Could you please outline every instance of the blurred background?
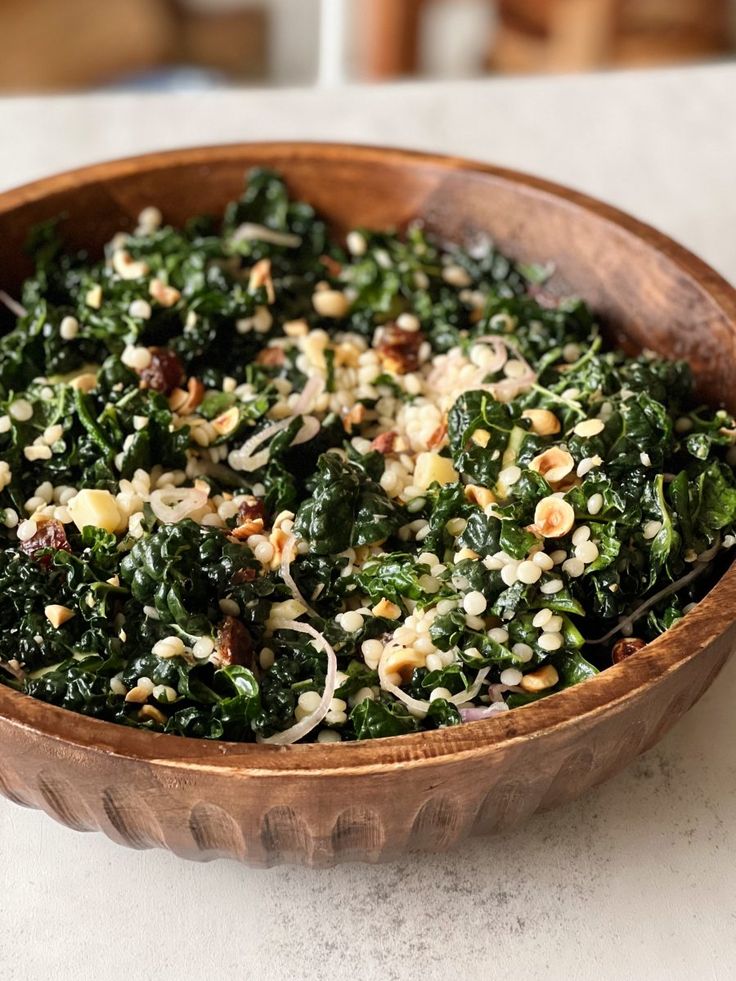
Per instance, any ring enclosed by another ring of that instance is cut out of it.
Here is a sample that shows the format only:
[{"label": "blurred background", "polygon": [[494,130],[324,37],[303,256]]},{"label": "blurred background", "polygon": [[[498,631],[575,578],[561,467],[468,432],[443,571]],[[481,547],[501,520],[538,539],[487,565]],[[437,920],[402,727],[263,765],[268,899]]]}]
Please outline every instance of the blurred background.
[{"label": "blurred background", "polygon": [[0,93],[62,92],[105,88],[180,89],[229,85],[326,85],[407,77],[466,78],[489,74],[531,74],[694,63],[733,57],[736,38],[736,0],[114,0],[0,0]]}]

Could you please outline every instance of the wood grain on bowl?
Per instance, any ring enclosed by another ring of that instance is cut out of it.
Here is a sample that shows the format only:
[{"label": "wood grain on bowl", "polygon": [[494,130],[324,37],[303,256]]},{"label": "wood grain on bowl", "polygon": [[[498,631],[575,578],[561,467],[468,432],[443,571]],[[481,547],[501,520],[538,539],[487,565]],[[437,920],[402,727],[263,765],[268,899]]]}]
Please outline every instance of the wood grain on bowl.
[{"label": "wood grain on bowl", "polygon": [[[699,605],[671,630],[597,678],[493,719],[448,729],[359,743],[283,747],[208,742],[133,730],[70,713],[0,686],[0,793],[22,804],[38,807],[76,830],[101,830],[119,842],[138,848],[162,847],[199,861],[228,856],[261,867],[288,861],[322,866],[352,860],[380,861],[411,851],[445,850],[464,837],[512,828],[537,811],[567,802],[612,775],[660,738],[711,684],[735,644],[736,570],[730,570]],[[198,211],[217,212],[241,190],[245,171],[262,164],[280,169],[294,193],[313,203],[340,232],[355,224],[383,228],[422,218],[434,234],[465,241],[484,232],[503,250],[522,260],[554,260],[556,271],[550,289],[581,294],[602,317],[616,341],[632,351],[644,347],[691,361],[702,394],[736,410],[736,293],[714,271],[664,236],[607,206],[537,179],[463,160],[375,148],[305,144],[253,144],[177,151],[99,165],[48,179],[0,195],[0,288],[12,293],[29,271],[22,247],[31,226],[60,214],[68,243],[95,251],[119,229],[132,227],[142,207],[155,203],[174,225]]]}]

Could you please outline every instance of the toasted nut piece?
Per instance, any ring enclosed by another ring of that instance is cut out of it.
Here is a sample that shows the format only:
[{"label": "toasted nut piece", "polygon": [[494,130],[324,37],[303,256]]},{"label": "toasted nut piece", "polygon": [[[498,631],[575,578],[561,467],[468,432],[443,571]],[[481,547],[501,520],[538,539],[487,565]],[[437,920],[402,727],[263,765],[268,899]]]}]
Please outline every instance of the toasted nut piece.
[{"label": "toasted nut piece", "polygon": [[186,403],[188,398],[188,394],[186,390],[176,387],[178,388],[173,389],[168,398],[169,408],[174,412],[182,414],[180,411]]},{"label": "toasted nut piece", "polygon": [[56,604],[45,605],[44,612],[46,617],[53,626],[57,628],[69,620],[75,615],[74,611],[65,606]]},{"label": "toasted nut piece", "polygon": [[[166,715],[158,708],[152,705],[145,705],[139,710],[138,715],[139,719],[150,719],[161,725],[165,725],[167,721]],[[126,702],[128,699],[126,695]]]},{"label": "toasted nut piece", "polygon": [[427,444],[430,449],[438,449],[446,441],[447,431],[447,422],[445,420],[436,428],[428,439]]},{"label": "toasted nut piece", "polygon": [[232,535],[239,540],[246,540],[250,535],[262,533],[264,526],[263,518],[255,518],[246,520],[240,525],[233,529]]},{"label": "toasted nut piece", "polygon": [[115,271],[122,279],[129,280],[141,278],[149,273],[149,266],[144,260],[135,260],[126,249],[118,249],[113,253],[112,260],[112,266]]},{"label": "toasted nut piece", "polygon": [[552,485],[560,482],[573,470],[574,460],[570,453],[558,447],[551,447],[531,460],[530,469],[539,473]]},{"label": "toasted nut piece", "polygon": [[97,385],[97,375],[92,372],[83,372],[72,379],[69,383],[71,387],[79,390],[85,393],[92,391]]},{"label": "toasted nut piece", "polygon": [[219,435],[224,436],[235,431],[239,422],[240,416],[238,408],[234,406],[215,418],[212,422],[212,426]]},{"label": "toasted nut piece", "polygon": [[180,291],[155,277],[149,284],[149,294],[154,299],[163,307],[170,307],[176,304],[181,297]]},{"label": "toasted nut piece", "polygon": [[397,619],[400,615],[401,611],[398,605],[395,604],[384,597],[372,608],[372,613],[376,616],[392,620]]},{"label": "toasted nut piece", "polygon": [[346,316],[350,306],[350,302],[344,293],[338,290],[327,289],[325,290],[317,290],[312,296],[312,303],[316,312],[321,316],[333,319],[340,319]]},{"label": "toasted nut piece", "polygon": [[494,494],[487,488],[477,485],[470,484],[465,487],[464,493],[467,500],[478,505],[483,508],[490,504],[495,503],[496,499]]},{"label": "toasted nut piece", "polygon": [[527,409],[522,412],[522,417],[531,420],[531,430],[536,434],[542,436],[552,435],[560,432],[561,426],[560,422],[556,415],[547,409]]},{"label": "toasted nut piece", "polygon": [[293,320],[284,322],[283,329],[286,336],[293,337],[305,336],[308,332],[308,325],[306,320],[302,319]]},{"label": "toasted nut piece", "polygon": [[335,364],[339,366],[346,366],[354,368],[358,366],[361,352],[359,348],[354,344],[347,342],[339,343],[335,348]]},{"label": "toasted nut piece", "polygon": [[339,276],[342,270],[342,264],[332,257],[326,254],[324,254],[319,257],[320,262],[330,277],[335,278]]},{"label": "toasted nut piece", "polygon": [[286,352],[282,346],[265,347],[259,352],[255,359],[257,364],[269,367],[277,367],[286,364]]},{"label": "toasted nut piece", "polygon": [[394,451],[398,433],[393,431],[389,431],[380,434],[373,439],[371,443],[371,448],[385,455]]},{"label": "toasted nut piece", "polygon": [[578,436],[585,438],[589,438],[600,434],[605,429],[605,423],[600,419],[594,418],[584,420],[580,422],[574,427],[573,432]]},{"label": "toasted nut piece", "polygon": [[488,444],[490,440],[490,433],[484,429],[476,429],[471,436],[471,441],[484,449]]},{"label": "toasted nut piece", "polygon": [[343,425],[346,432],[351,433],[354,427],[359,425],[364,421],[366,412],[365,407],[362,403],[356,403],[352,408],[343,415]]},{"label": "toasted nut piece", "polygon": [[85,301],[86,305],[94,309],[99,309],[101,305],[103,296],[102,288],[98,283],[88,290],[85,296]]},{"label": "toasted nut piece", "polygon": [[480,555],[470,548],[464,547],[454,554],[453,559],[455,563],[465,560],[479,560]]},{"label": "toasted nut piece", "polygon": [[646,646],[646,642],[641,639],[633,637],[619,639],[614,645],[612,651],[612,662],[616,664],[630,657]]},{"label": "toasted nut piece", "polygon": [[270,562],[270,568],[274,570],[279,568],[284,548],[289,540],[291,534],[278,527],[274,527],[269,536],[269,543],[273,546],[274,552],[273,556]]},{"label": "toasted nut piece", "polygon": [[551,665],[546,665],[534,671],[524,675],[520,683],[520,687],[525,691],[530,692],[537,692],[545,690],[552,687],[558,683],[559,677],[557,670]]},{"label": "toasted nut piece", "polygon": [[248,288],[252,292],[265,286],[268,303],[272,305],[275,301],[275,293],[271,273],[271,263],[270,259],[262,259],[254,264],[250,271]]},{"label": "toasted nut piece", "polygon": [[453,483],[459,479],[459,474],[455,469],[451,459],[434,452],[419,453],[416,459],[413,480],[414,485],[422,490],[429,488],[432,483],[436,482],[441,485]]},{"label": "toasted nut piece", "polygon": [[140,685],[136,685],[128,691],[125,697],[125,702],[142,703],[146,702],[150,694],[151,689]]},{"label": "toasted nut piece", "polygon": [[411,647],[399,647],[392,651],[387,655],[384,663],[387,672],[399,675],[403,681],[408,681],[415,668],[424,667],[426,663],[426,654],[423,654]]},{"label": "toasted nut piece", "polygon": [[[181,415],[189,415],[194,412],[203,400],[205,392],[205,388],[202,382],[198,379],[194,377],[189,377],[187,384],[187,390],[176,388],[169,397],[169,405],[171,409]],[[178,397],[175,393],[181,393]]]},{"label": "toasted nut piece", "polygon": [[533,528],[544,538],[559,538],[568,533],[573,527],[575,515],[572,506],[564,499],[551,495],[540,500],[537,505],[535,511]]},{"label": "toasted nut piece", "polygon": [[376,349],[382,365],[385,371],[402,374],[416,371],[420,364],[420,352],[424,339],[422,332],[417,330],[406,330],[399,327],[395,324],[390,324],[383,327]]}]

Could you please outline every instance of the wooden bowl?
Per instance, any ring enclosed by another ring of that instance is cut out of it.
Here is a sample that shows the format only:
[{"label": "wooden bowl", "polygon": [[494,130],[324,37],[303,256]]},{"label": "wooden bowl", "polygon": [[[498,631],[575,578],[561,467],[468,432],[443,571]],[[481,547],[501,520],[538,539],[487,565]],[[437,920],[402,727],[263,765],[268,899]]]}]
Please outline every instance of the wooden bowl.
[{"label": "wooden bowl", "polygon": [[[138,848],[159,846],[195,860],[227,855],[257,866],[294,861],[316,866],[349,860],[381,861],[411,850],[443,850],[465,836],[514,827],[534,812],[566,802],[620,770],[641,751],[653,745],[707,689],[732,649],[736,633],[731,610],[736,599],[736,570],[731,569],[696,608],[639,654],[583,684],[496,718],[449,729],[359,743],[276,747],[201,741],[128,729],[44,704],[0,685],[0,791],[17,802],[42,809],[73,829],[101,830],[119,842]],[[736,292],[706,265],[664,236],[605,205],[537,179],[463,160],[377,148],[308,144],[255,144],[177,151],[104,164],[53,177],[0,195],[0,286],[12,293],[28,270],[21,255],[25,235],[36,222],[64,214],[63,231],[72,245],[98,247],[118,229],[131,227],[143,206],[156,203],[173,224],[201,211],[217,212],[242,189],[244,172],[253,165],[272,165],[284,174],[293,192],[313,203],[340,232],[355,224],[382,228],[422,217],[431,230],[456,241],[487,231],[501,248],[521,260],[555,260],[554,288],[580,293],[602,317],[617,342],[690,360],[706,397],[736,410]]]}]

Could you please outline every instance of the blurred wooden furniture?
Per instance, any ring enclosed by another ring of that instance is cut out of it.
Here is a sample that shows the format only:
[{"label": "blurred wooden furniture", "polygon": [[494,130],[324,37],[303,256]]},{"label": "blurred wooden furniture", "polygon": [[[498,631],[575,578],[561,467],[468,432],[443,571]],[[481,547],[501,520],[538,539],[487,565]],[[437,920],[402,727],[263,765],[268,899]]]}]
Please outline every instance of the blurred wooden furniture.
[{"label": "blurred wooden furniture", "polygon": [[141,73],[171,66],[190,65],[214,69],[236,79],[262,77],[266,68],[267,15],[263,8],[213,10],[189,9],[183,0],[115,0],[114,4],[95,0],[0,0],[0,39],[3,45],[0,60],[0,92],[28,92],[98,86]]},{"label": "blurred wooden furniture", "polygon": [[[731,49],[728,0],[497,0],[498,23],[489,45],[488,66],[500,72],[570,71],[629,65],[654,65],[715,57]],[[359,6],[363,74],[375,80],[416,73],[420,68],[419,42],[422,19],[431,3],[442,0],[367,0]]]},{"label": "blurred wooden furniture", "polygon": [[648,66],[710,58],[730,50],[729,0],[499,0],[499,26],[489,50],[489,65],[499,72],[570,71],[619,66]]}]

